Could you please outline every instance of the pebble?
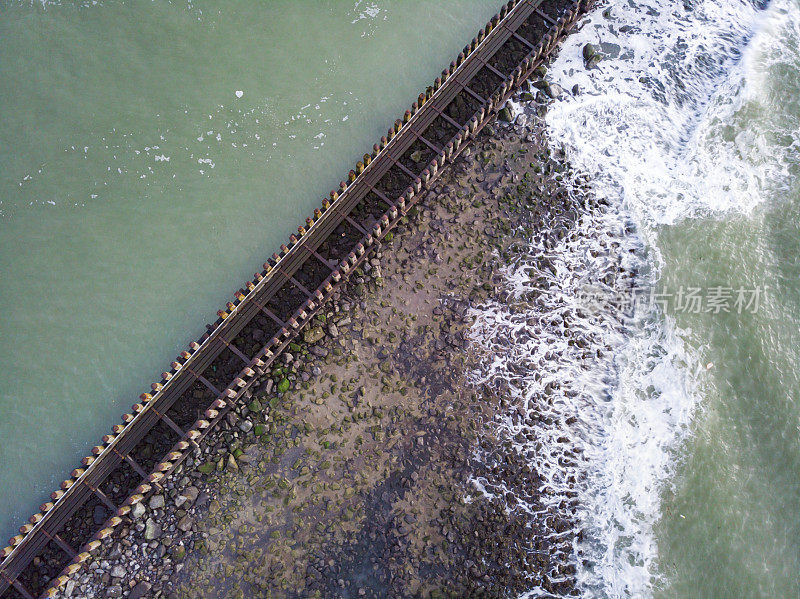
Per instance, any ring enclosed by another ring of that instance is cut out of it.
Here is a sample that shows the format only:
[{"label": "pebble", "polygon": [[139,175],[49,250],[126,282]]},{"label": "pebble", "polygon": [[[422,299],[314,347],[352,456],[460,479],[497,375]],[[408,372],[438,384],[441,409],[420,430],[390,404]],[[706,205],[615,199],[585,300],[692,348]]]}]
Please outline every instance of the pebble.
[{"label": "pebble", "polygon": [[139,503],[134,504],[131,510],[131,515],[134,519],[138,519],[142,517],[146,513],[146,509],[143,503],[139,501]]},{"label": "pebble", "polygon": [[127,571],[125,569],[122,565],[117,565],[112,568],[110,573],[112,577],[117,578],[123,578],[127,575]]},{"label": "pebble", "polygon": [[186,515],[178,522],[178,528],[184,532],[189,532],[192,528],[194,524],[193,520],[190,516]]}]

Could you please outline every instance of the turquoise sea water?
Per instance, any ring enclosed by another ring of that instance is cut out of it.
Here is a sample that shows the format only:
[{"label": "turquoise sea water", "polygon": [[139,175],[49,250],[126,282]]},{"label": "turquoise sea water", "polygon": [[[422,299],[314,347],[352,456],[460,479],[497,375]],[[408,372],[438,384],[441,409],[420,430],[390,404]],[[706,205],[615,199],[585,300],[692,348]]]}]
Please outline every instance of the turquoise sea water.
[{"label": "turquoise sea water", "polygon": [[[216,312],[305,218],[496,10],[496,4],[479,0],[225,1],[0,1],[0,438],[0,537],[7,538],[38,507],[189,341],[196,339]],[[429,18],[414,18],[422,10]]]}]

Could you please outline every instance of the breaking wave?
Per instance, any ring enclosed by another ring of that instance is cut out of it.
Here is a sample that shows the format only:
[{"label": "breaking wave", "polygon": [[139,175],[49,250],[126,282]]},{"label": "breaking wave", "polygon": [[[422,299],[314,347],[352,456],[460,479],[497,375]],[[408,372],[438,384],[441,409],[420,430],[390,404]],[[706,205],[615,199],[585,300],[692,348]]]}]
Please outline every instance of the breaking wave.
[{"label": "breaking wave", "polygon": [[[514,495],[513,509],[525,509],[534,517],[560,516],[571,522],[570,529],[552,532],[570,541],[559,558],[573,563],[578,592],[585,597],[648,597],[662,578],[654,528],[660,517],[662,493],[676,467],[679,448],[704,397],[700,348],[690,347],[670,316],[655,302],[635,301],[658,287],[664,263],[657,244],[659,228],[689,218],[752,210],[763,198],[788,185],[800,145],[796,131],[783,130],[768,120],[753,128],[754,106],[764,99],[763,62],[783,55],[767,44],[794,38],[776,35],[789,13],[798,15],[795,0],[777,0],[767,8],[744,0],[627,1],[611,0],[589,16],[582,29],[568,38],[547,79],[572,92],[549,106],[545,123],[553,146],[563,147],[569,165],[590,178],[587,191],[580,175],[570,183],[573,199],[582,209],[567,235],[553,244],[550,237],[533,234],[528,248],[505,267],[507,298],[477,308],[471,339],[487,356],[474,380],[479,384],[502,385],[511,399],[511,409],[497,419],[497,433],[511,441],[512,450],[534,464],[541,482],[535,502],[525,493],[523,483],[490,476],[474,480],[476,487],[491,497]],[[605,56],[596,68],[586,70],[581,50],[590,42]],[[527,597],[553,596],[548,586],[533,582]],[[552,569],[551,578],[557,581],[562,569]]]}]

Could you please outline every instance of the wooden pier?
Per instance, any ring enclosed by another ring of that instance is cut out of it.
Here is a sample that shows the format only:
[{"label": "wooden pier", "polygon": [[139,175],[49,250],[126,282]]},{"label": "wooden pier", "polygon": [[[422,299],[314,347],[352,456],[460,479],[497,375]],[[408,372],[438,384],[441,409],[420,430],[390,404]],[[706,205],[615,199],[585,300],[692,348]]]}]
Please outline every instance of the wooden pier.
[{"label": "wooden pier", "polygon": [[[442,169],[457,156],[555,47],[593,0],[511,0],[489,22],[363,159],[298,230],[217,315],[217,321],[182,353],[101,441],[10,541],[0,554],[0,599],[54,597],[115,532],[115,528],[127,521],[132,507],[158,489],[165,478],[195,450],[226,414],[267,371],[270,365],[404,214],[412,207]],[[98,513],[103,513],[103,524],[93,524]]]}]

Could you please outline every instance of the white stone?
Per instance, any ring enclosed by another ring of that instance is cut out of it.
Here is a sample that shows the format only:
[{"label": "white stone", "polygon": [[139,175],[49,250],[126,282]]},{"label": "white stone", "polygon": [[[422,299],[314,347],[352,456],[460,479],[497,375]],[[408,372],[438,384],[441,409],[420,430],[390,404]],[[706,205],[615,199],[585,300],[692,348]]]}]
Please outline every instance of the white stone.
[{"label": "white stone", "polygon": [[134,504],[131,510],[131,514],[134,519],[138,519],[142,517],[146,513],[146,509],[143,503],[139,502],[139,503]]},{"label": "white stone", "polygon": [[127,573],[124,567],[120,565],[115,565],[110,573],[112,577],[119,578],[124,578]]}]

